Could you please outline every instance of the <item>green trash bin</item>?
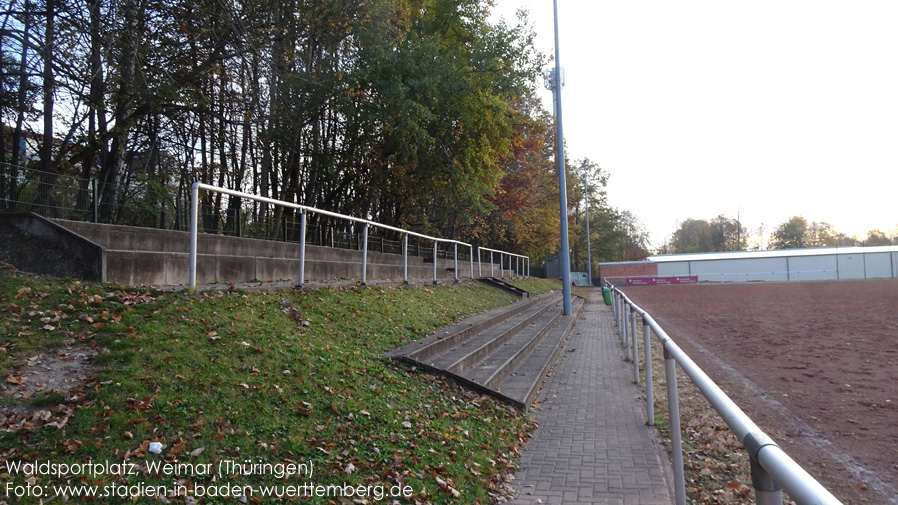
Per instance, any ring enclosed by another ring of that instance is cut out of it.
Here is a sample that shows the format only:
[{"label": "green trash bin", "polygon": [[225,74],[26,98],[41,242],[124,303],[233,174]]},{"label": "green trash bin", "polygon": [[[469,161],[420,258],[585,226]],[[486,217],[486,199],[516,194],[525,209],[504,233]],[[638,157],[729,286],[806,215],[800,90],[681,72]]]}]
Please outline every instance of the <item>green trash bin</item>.
[{"label": "green trash bin", "polygon": [[605,304],[609,306],[612,305],[612,301],[611,292],[609,288],[605,287],[603,287],[602,292]]}]

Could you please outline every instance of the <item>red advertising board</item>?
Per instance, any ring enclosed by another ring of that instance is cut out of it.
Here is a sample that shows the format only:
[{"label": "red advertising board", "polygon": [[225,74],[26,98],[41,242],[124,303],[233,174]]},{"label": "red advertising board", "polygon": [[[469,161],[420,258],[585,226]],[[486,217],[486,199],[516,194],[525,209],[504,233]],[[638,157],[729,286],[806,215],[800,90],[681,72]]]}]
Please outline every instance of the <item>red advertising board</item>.
[{"label": "red advertising board", "polygon": [[653,285],[675,284],[698,283],[698,276],[681,276],[659,277],[647,276],[649,277],[631,277],[627,278],[627,286]]}]

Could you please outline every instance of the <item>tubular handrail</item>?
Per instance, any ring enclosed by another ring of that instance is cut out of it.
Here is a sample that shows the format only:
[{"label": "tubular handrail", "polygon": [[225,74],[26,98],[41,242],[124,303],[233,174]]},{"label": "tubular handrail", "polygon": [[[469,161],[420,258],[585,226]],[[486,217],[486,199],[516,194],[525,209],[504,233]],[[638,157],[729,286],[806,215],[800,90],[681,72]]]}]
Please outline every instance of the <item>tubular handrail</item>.
[{"label": "tubular handrail", "polygon": [[[228,195],[269,204],[300,210],[302,215],[301,228],[302,238],[300,242],[300,267],[299,286],[303,284],[303,276],[305,256],[305,216],[309,212],[363,224],[364,236],[362,278],[362,284],[366,282],[367,254],[367,235],[368,227],[372,226],[404,234],[403,260],[404,281],[408,281],[407,257],[408,251],[408,236],[413,236],[434,242],[434,283],[437,277],[437,257],[436,253],[437,243],[449,243],[454,245],[454,254],[455,266],[454,270],[455,280],[458,281],[458,245],[469,248],[470,273],[473,279],[473,245],[458,240],[436,237],[374,222],[366,219],[342,214],[306,206],[210,185],[195,181],[191,188],[190,217],[190,255],[188,272],[189,276],[189,288],[193,290],[196,286],[197,241],[198,229],[198,193],[200,189],[217,192]],[[524,257],[513,253],[503,252],[503,254]]]},{"label": "tubular handrail", "polygon": [[[646,353],[646,369],[651,368],[650,353],[648,343],[649,327],[662,343],[666,360],[673,360],[681,367],[745,447],[751,458],[753,482],[759,504],[782,504],[782,496],[777,489],[770,489],[769,483],[765,483],[765,476],[769,476],[790,495],[793,500],[800,505],[823,504],[840,504],[842,503],[808,473],[763,432],[675,342],[648,313],[633,302],[618,288],[608,283],[608,287],[615,294],[614,307],[616,321],[621,329],[621,312],[627,308],[632,312],[634,321],[637,314],[641,316],[646,327],[645,335]],[[675,468],[679,482],[675,482],[678,505],[685,502],[685,483],[682,478],[682,468]],[[677,419],[671,419],[669,425],[673,428],[681,425],[677,413]],[[651,374],[646,373],[646,389],[651,390]],[[674,452],[682,455],[682,447],[674,447]],[[672,418],[678,409],[670,408]],[[653,414],[650,414],[649,424],[653,424]],[[669,398],[668,402],[677,402],[676,398]],[[638,369],[638,360],[634,359],[634,364]],[[631,325],[630,330],[635,334],[635,329]],[[634,338],[634,356],[636,347]]]},{"label": "tubular handrail", "polygon": [[[486,251],[490,253],[490,275],[493,276],[493,253],[499,253],[500,257],[500,278],[503,274],[503,255],[508,256],[509,258],[509,272],[511,269],[511,258],[516,257],[518,261],[515,270],[519,275],[524,275],[524,272],[529,272],[529,262],[530,260],[528,256],[512,253],[505,251],[478,246],[477,250],[479,275],[482,277],[481,251]],[[523,265],[521,264],[521,260],[525,261]]]}]

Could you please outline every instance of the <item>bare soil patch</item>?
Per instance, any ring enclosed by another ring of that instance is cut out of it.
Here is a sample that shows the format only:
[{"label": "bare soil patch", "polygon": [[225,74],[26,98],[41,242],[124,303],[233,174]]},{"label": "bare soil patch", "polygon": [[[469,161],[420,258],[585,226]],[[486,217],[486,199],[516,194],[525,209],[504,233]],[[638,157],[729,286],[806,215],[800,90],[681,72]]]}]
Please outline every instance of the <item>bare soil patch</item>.
[{"label": "bare soil patch", "polygon": [[898,503],[898,403],[898,279],[773,283],[717,284],[626,287],[627,296],[654,317],[667,332],[735,401],[797,461],[845,503]]}]

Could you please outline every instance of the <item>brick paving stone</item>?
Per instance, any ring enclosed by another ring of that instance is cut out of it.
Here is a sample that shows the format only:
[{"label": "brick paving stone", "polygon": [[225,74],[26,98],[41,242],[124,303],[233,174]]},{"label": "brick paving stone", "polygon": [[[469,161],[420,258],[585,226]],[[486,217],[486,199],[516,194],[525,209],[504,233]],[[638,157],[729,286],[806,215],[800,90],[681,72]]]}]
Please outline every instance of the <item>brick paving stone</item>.
[{"label": "brick paving stone", "polygon": [[624,361],[624,353],[615,330],[611,310],[601,302],[601,296],[594,296],[581,313],[553,369],[537,399],[538,406],[530,411],[540,425],[526,446],[513,484],[518,496],[508,505],[572,504],[673,505],[669,458],[660,443],[657,431],[645,424],[645,404],[641,389],[632,382],[632,365]]}]

